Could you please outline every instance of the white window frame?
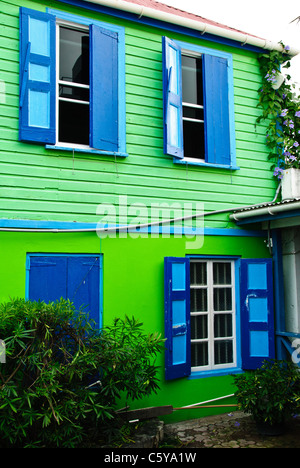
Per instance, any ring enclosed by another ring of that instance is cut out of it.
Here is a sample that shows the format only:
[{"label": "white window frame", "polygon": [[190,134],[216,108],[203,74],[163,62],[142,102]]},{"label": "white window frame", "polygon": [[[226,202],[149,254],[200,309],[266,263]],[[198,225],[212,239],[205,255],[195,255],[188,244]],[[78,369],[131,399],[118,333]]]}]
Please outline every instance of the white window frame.
[{"label": "white window frame", "polygon": [[[80,24],[57,18],[56,21],[56,145],[63,148],[67,148],[76,149],[76,148],[85,150],[90,149],[90,145],[84,145],[76,143],[72,143],[62,142],[59,141],[59,101],[61,100],[76,102],[83,104],[83,103],[83,101],[77,101],[72,99],[62,98],[59,97],[59,85],[72,86],[77,87],[83,89],[89,89],[89,85],[79,84],[81,83],[75,83],[59,80],[59,71],[60,49],[60,43],[59,39],[60,35],[60,27],[66,27],[74,30],[83,31],[89,33],[89,27],[83,24]],[[85,105],[90,105],[90,99],[89,102],[84,103]]]},{"label": "white window frame", "polygon": [[[207,285],[194,285],[190,284],[190,290],[195,289],[207,289],[207,311],[203,312],[190,312],[191,317],[198,315],[207,315],[208,319],[208,334],[207,338],[191,339],[191,347],[193,343],[208,342],[208,365],[202,366],[193,366],[191,369],[192,373],[194,372],[225,369],[232,368],[237,366],[237,349],[236,328],[235,279],[235,262],[230,259],[220,259],[216,258],[212,259],[202,259],[191,259],[191,264],[196,263],[207,263]],[[225,339],[231,339],[233,348],[233,362],[222,364],[214,364],[214,342],[223,340]],[[232,309],[229,311],[214,311],[213,304],[213,293],[215,287],[222,287],[231,288],[232,294]],[[214,338],[214,314],[232,314],[232,337],[226,337]],[[231,263],[231,285],[221,285],[213,284],[213,263]]]},{"label": "white window frame", "polygon": [[[182,121],[191,121],[204,124],[204,120],[188,118],[189,117],[183,117],[183,110],[185,106],[187,108],[202,109],[204,113],[204,102],[203,105],[197,105],[186,102],[182,102]],[[187,49],[182,49],[181,52],[181,56],[185,56],[195,58],[201,58],[203,54],[199,52],[192,51]],[[197,162],[197,161],[202,163],[205,162],[205,156],[203,153],[203,157],[199,156],[200,157],[189,157],[184,155],[184,161],[194,163],[192,162]],[[203,126],[203,139],[205,139],[205,135],[204,128]],[[181,72],[182,74],[182,69]]]}]

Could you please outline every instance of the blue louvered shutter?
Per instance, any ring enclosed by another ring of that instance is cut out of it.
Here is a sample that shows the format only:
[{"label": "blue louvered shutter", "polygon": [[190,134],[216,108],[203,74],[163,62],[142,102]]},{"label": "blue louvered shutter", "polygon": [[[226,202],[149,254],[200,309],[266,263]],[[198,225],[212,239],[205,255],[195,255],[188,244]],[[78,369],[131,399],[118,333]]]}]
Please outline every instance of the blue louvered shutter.
[{"label": "blue louvered shutter", "polygon": [[19,134],[20,140],[26,141],[39,142],[49,144],[54,144],[56,139],[55,124],[55,110],[56,106],[55,101],[56,66],[55,37],[55,18],[53,15],[24,8],[20,8],[20,89],[19,112]]},{"label": "blue louvered shutter", "polygon": [[242,365],[243,369],[255,369],[261,366],[264,360],[275,358],[275,350],[273,296],[272,263],[272,259],[243,259],[241,262],[241,317],[242,342]]},{"label": "blue louvered shutter", "polygon": [[165,331],[166,341],[165,364],[165,378],[169,380],[190,375],[191,371],[191,354],[190,331],[190,301],[189,258],[184,258],[165,257]]},{"label": "blue louvered shutter", "polygon": [[90,146],[101,150],[117,152],[119,148],[118,139],[118,34],[114,32],[102,28],[93,24],[90,27]]},{"label": "blue louvered shutter", "polygon": [[163,93],[164,115],[164,152],[177,158],[183,159],[183,135],[182,112],[182,86],[181,63],[181,48],[173,41],[167,37],[163,37]]},{"label": "blue louvered shutter", "polygon": [[202,58],[203,62],[203,79],[204,101],[205,141],[205,158],[206,162],[214,164],[230,165],[231,161],[230,135],[229,114],[228,64],[226,59],[220,57],[203,54]]}]

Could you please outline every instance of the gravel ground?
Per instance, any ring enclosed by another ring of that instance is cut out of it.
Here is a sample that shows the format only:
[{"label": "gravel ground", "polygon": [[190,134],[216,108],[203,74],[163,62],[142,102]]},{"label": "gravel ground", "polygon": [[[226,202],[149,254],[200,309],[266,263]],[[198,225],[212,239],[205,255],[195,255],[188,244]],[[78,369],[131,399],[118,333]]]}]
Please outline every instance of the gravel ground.
[{"label": "gravel ground", "polygon": [[231,413],[198,419],[190,420],[177,423],[167,424],[164,427],[164,440],[162,445],[170,447],[203,448],[300,448],[300,417],[293,418],[286,424],[284,433],[276,436],[261,436],[258,432],[255,424],[251,417],[241,412],[235,411]]}]

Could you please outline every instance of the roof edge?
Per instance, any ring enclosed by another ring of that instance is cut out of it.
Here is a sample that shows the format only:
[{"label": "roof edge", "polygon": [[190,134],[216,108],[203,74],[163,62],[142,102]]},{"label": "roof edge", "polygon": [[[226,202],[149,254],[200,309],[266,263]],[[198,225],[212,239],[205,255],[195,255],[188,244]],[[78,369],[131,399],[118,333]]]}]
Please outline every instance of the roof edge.
[{"label": "roof edge", "polygon": [[[236,30],[220,26],[207,23],[197,19],[186,18],[175,13],[176,9],[174,7],[174,13],[167,12],[138,4],[123,0],[83,0],[83,2],[96,4],[102,6],[120,10],[137,15],[139,19],[144,16],[157,20],[166,22],[189,28],[201,32],[202,34],[207,33],[218,36],[238,42],[242,45],[249,45],[270,51],[274,50],[283,51],[283,46],[279,43],[264,39]],[[292,58],[300,53],[300,49],[290,47],[289,54]]]}]

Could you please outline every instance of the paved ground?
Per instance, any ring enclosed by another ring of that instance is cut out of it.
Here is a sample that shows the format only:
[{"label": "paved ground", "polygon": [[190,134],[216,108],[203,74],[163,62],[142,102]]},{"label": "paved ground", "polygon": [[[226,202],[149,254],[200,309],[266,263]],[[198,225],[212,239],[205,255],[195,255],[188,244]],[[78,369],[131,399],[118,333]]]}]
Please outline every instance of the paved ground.
[{"label": "paved ground", "polygon": [[262,436],[258,434],[256,426],[251,417],[241,412],[236,411],[231,413],[204,418],[191,420],[178,423],[168,424],[164,425],[164,440],[162,445],[171,447],[202,448],[300,448],[300,417],[297,416],[287,423],[284,434],[276,436]]}]

